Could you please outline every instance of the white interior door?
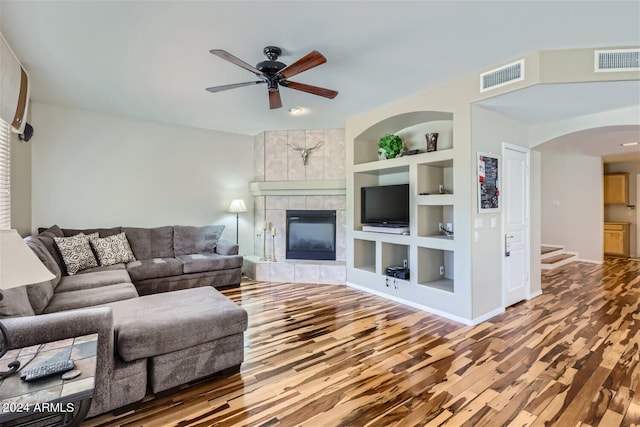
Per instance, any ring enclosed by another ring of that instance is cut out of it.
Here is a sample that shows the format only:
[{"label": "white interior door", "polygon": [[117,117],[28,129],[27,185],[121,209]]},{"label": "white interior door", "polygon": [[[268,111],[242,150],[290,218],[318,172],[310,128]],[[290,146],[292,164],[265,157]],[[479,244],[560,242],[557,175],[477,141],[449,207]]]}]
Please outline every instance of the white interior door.
[{"label": "white interior door", "polygon": [[503,233],[504,237],[503,250],[503,300],[506,307],[528,298],[529,294],[530,273],[529,214],[529,153],[528,149],[503,143],[503,188],[502,192],[503,206]]}]

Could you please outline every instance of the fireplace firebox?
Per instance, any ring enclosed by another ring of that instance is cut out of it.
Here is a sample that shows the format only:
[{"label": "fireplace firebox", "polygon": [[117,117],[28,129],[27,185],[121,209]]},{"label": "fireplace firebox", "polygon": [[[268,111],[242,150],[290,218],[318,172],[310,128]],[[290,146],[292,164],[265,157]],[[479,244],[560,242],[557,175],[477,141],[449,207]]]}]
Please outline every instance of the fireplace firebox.
[{"label": "fireplace firebox", "polygon": [[336,210],[287,210],[286,215],[286,259],[323,260],[336,260]]}]

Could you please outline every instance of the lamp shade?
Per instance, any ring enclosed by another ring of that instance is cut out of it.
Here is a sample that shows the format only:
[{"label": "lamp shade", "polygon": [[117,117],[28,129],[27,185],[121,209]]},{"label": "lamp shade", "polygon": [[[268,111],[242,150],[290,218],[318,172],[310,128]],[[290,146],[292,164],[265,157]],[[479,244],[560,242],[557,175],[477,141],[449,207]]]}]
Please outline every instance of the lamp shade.
[{"label": "lamp shade", "polygon": [[51,273],[28,246],[19,235],[16,230],[0,230],[0,289],[8,289],[25,285],[43,282],[55,278],[55,275]]},{"label": "lamp shade", "polygon": [[247,212],[247,209],[245,204],[243,200],[239,198],[235,199],[233,199],[229,207],[228,212],[233,213],[240,213]]}]

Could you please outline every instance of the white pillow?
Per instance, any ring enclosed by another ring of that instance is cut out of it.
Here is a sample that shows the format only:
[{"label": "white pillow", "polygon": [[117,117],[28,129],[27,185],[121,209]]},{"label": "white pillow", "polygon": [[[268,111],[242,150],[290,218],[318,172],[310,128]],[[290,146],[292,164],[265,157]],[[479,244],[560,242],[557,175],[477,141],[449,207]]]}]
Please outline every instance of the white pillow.
[{"label": "white pillow", "polygon": [[[97,262],[90,245],[88,236],[82,233],[69,237],[54,237],[54,240],[59,250],[69,275],[73,275],[79,271],[84,269],[98,266]],[[95,234],[97,238],[97,233],[93,233]]]},{"label": "white pillow", "polygon": [[100,266],[105,266],[136,261],[136,259],[132,251],[124,231],[122,233],[103,238],[94,238],[89,240],[97,256]]}]

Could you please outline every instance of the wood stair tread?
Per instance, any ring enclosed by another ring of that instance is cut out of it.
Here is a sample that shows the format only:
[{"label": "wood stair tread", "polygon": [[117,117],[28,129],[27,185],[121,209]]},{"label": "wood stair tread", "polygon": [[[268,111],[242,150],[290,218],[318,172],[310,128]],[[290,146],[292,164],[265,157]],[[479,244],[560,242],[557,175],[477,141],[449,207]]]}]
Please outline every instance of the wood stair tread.
[{"label": "wood stair tread", "polygon": [[544,255],[553,252],[563,250],[561,249],[563,248],[559,247],[541,246],[541,255]]},{"label": "wood stair tread", "polygon": [[574,254],[563,253],[561,254],[544,259],[541,262],[544,264],[553,264],[569,258],[574,257]]}]

